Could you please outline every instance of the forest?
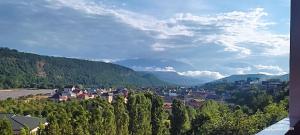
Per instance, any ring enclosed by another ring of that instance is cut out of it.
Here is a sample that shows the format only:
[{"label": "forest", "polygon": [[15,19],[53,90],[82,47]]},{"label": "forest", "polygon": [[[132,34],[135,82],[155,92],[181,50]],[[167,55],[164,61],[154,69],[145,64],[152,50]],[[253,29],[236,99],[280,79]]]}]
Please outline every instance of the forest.
[{"label": "forest", "polygon": [[[112,104],[100,98],[87,100],[74,100],[63,102],[54,102],[46,99],[40,100],[30,100],[28,103],[21,99],[9,99],[0,101],[0,112],[7,113],[12,113],[46,118],[50,125],[40,127],[37,135],[169,135],[223,135],[254,134],[260,131],[266,127],[286,117],[288,113],[287,111],[288,101],[286,97],[277,102],[270,102],[264,106],[261,110],[259,109],[255,112],[250,113],[245,111],[238,105],[232,105],[210,100],[206,101],[202,107],[196,109],[185,105],[181,100],[173,100],[171,111],[163,109],[163,102],[162,98],[150,92],[131,92],[129,95],[127,105],[124,101],[124,97],[118,96]],[[6,120],[0,120],[0,133],[5,133],[5,135],[12,135],[11,126]],[[24,129],[21,135],[29,135],[28,130]]]},{"label": "forest", "polygon": [[58,88],[62,87],[66,85],[70,85],[81,84],[88,87],[128,87],[159,86],[163,86],[168,84],[158,79],[152,74],[141,74],[132,70],[131,69],[114,64],[101,62],[67,58],[60,57],[56,57],[44,56],[28,53],[19,52],[16,50],[5,48],[0,48],[0,89],[17,88]]}]

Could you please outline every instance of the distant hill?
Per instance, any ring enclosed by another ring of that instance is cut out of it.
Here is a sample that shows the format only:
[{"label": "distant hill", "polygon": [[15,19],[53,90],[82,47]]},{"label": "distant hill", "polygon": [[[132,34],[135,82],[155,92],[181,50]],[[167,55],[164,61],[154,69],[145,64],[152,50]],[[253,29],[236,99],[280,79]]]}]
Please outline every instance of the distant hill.
[{"label": "distant hill", "polygon": [[286,75],[275,76],[271,78],[273,79],[279,79],[283,81],[289,81],[289,74],[284,74]]},{"label": "distant hill", "polygon": [[273,75],[257,74],[245,74],[241,75],[233,75],[217,80],[213,82],[233,82],[241,80],[247,80],[247,78],[259,78],[261,82],[262,81],[272,79],[279,79],[283,81],[288,81],[289,79],[289,74],[281,75]]},{"label": "distant hill", "polygon": [[139,71],[145,73],[150,73],[157,77],[159,79],[166,82],[177,85],[184,86],[192,86],[199,85],[205,83],[202,80],[194,78],[184,76],[177,74],[179,73],[174,72],[170,72],[154,71],[149,72],[143,71]]},{"label": "distant hill", "polygon": [[247,78],[259,78],[261,82],[262,81],[263,81],[271,79],[279,79],[283,81],[288,81],[289,79],[289,74],[281,75],[273,75],[257,74],[244,74],[242,75],[233,75],[210,82],[206,83],[206,85],[213,85],[221,83],[232,83],[236,81],[243,80],[247,80]]},{"label": "distant hill", "polygon": [[233,75],[214,81],[217,82],[233,82],[241,80],[247,80],[247,78],[260,78],[258,79],[263,80],[272,79],[270,78],[275,77],[273,76],[262,74],[244,74],[242,75]]},{"label": "distant hill", "polygon": [[247,80],[247,78],[259,78],[261,82],[262,81],[265,81],[271,79],[279,79],[283,81],[288,81],[289,79],[289,74],[283,75],[277,75],[279,76],[274,75],[256,74],[245,74],[241,75],[232,75],[221,79],[206,83],[200,86],[203,87],[201,88],[213,90],[222,89],[232,89],[232,84],[236,81],[243,80]]},{"label": "distant hill", "polygon": [[168,84],[158,79],[152,74],[141,74],[136,72],[131,69],[121,66],[115,64],[75,59],[59,57],[52,57],[20,52],[6,48],[0,48],[0,88],[34,87],[47,87],[45,88],[53,87],[56,85],[60,86],[74,84],[82,84],[88,86],[102,86],[106,87],[115,86],[160,86]]}]

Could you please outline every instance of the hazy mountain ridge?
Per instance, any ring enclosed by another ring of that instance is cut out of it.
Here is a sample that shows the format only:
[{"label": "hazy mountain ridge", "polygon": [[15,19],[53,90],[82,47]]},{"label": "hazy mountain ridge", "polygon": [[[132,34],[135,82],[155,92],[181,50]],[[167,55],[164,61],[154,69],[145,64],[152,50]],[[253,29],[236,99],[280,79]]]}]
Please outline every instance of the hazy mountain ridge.
[{"label": "hazy mountain ridge", "polygon": [[176,72],[171,72],[155,71],[138,71],[144,73],[148,73],[152,74],[162,81],[177,85],[184,86],[193,86],[203,84],[204,82],[203,80],[190,77],[188,77],[180,75]]}]

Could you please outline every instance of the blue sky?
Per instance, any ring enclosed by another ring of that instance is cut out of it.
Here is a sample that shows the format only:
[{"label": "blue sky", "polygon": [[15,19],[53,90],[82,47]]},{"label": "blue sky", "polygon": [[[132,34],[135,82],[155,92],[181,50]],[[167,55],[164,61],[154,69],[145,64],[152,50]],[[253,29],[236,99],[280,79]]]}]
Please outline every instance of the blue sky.
[{"label": "blue sky", "polygon": [[121,63],[136,70],[159,71],[169,71],[176,72],[182,75],[194,77],[205,77],[216,79],[233,74],[262,73],[276,75],[288,73],[289,43],[289,16],[290,4],[288,0],[228,0],[224,1],[216,0],[30,0],[10,0],[8,1],[0,1],[0,46],[12,48],[22,51],[31,52],[45,55],[69,57]]}]

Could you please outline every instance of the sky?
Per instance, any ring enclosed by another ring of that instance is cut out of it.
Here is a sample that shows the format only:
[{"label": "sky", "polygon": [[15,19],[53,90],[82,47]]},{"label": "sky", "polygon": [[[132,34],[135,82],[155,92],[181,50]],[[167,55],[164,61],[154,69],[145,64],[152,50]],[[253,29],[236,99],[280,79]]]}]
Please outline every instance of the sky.
[{"label": "sky", "polygon": [[181,75],[193,77],[205,77],[217,79],[234,74],[240,74],[261,73],[271,75],[281,75],[289,72],[289,42],[290,0],[284,0],[204,0],[29,0],[0,0],[0,46],[12,48],[17,50],[45,55],[76,58],[117,63],[127,66],[135,70],[176,72]]}]

